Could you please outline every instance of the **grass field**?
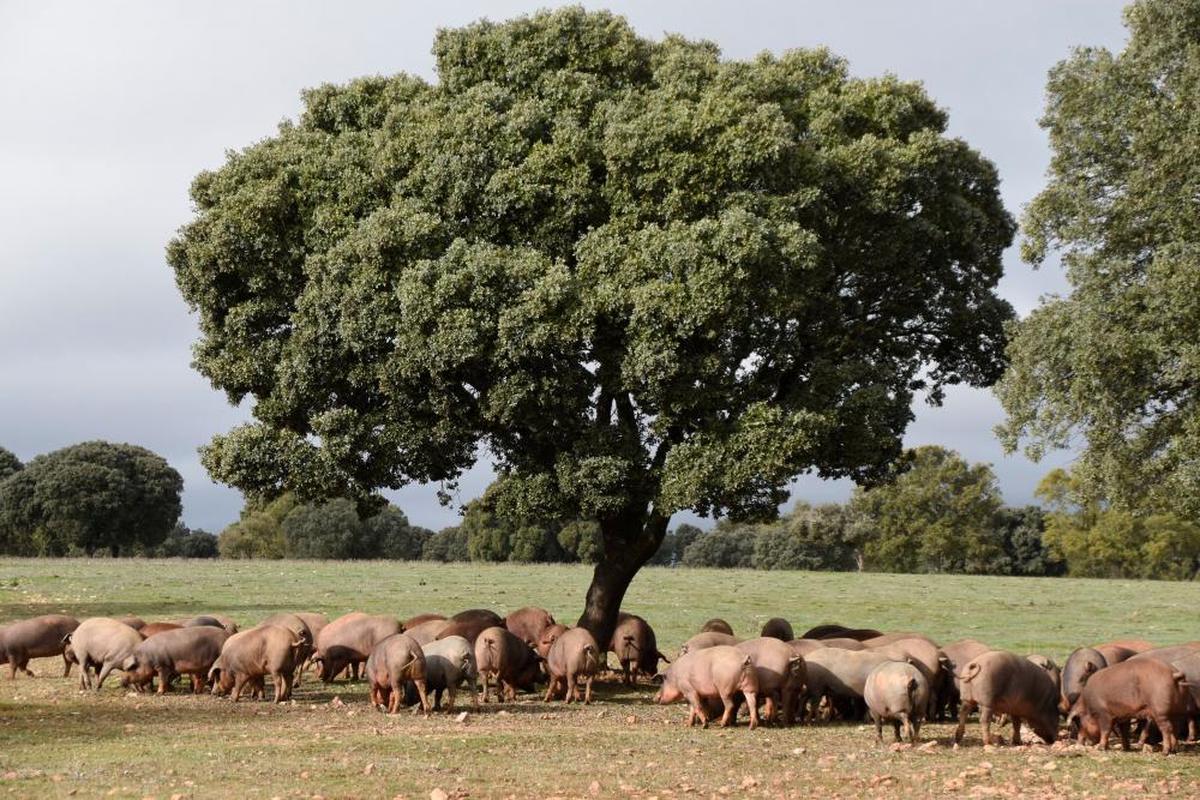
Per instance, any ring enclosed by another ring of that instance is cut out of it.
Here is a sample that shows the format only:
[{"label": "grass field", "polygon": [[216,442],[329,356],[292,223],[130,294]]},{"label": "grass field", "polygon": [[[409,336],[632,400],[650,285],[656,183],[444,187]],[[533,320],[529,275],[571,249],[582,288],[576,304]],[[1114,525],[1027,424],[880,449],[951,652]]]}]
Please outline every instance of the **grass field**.
[{"label": "grass field", "polygon": [[[33,661],[36,678],[0,679],[0,796],[151,797],[429,797],[439,789],[449,797],[653,797],[734,796],[1061,797],[1200,796],[1200,750],[1186,746],[1181,754],[1102,752],[1067,745],[982,748],[974,726],[960,750],[950,747],[951,725],[927,725],[922,732],[931,745],[916,749],[875,746],[873,731],[857,724],[728,730],[686,728],[684,706],[654,707],[652,687],[602,686],[592,707],[545,704],[531,694],[510,705],[472,709],[463,723],[451,715],[388,717],[367,707],[365,684],[306,682],[287,706],[180,695],[162,697],[127,695],[114,680],[97,696],[79,693],[75,677],[61,678],[61,660]],[[740,634],[755,633],[767,617],[784,615],[798,631],[826,621],[890,630],[918,630],[944,642],[968,636],[1022,652],[1040,652],[1060,659],[1076,645],[1131,635],[1167,644],[1199,638],[1200,585],[1150,582],[653,569],[643,570],[629,592],[625,607],[646,617],[657,630],[661,649],[670,654],[710,616],[724,616]],[[205,612],[225,612],[247,627],[275,610],[313,610],[335,615],[356,609],[399,616],[483,606],[503,612],[528,603],[547,607],[562,621],[575,621],[591,571],[575,566],[500,566],[375,563],[0,560],[0,621],[54,611],[84,616],[134,614],[153,621]]]}]

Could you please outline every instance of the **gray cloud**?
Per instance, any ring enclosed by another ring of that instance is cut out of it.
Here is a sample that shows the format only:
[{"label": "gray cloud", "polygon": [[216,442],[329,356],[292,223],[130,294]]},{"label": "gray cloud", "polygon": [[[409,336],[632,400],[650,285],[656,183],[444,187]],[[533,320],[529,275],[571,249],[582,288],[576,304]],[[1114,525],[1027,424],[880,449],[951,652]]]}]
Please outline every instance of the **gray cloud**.
[{"label": "gray cloud", "polygon": [[[546,3],[448,2],[421,5],[380,2],[49,2],[0,4],[0,409],[0,443],[26,458],[85,438],[139,442],[164,454],[186,476],[185,517],[189,524],[217,529],[236,517],[240,496],[210,482],[197,461],[196,447],[246,417],[187,367],[196,330],[163,259],[163,246],[189,215],[186,187],[199,170],[219,166],[226,152],[270,135],[279,121],[298,112],[300,88],[364,75],[407,71],[433,79],[431,45],[436,28],[527,13]],[[848,59],[855,75],[893,74],[922,82],[951,116],[951,129],[994,160],[1001,171],[1006,202],[1015,213],[1039,190],[1048,158],[1045,139],[1038,127],[1046,70],[1078,44],[1121,46],[1119,0],[984,2],[695,2],[607,3],[649,37],[671,32],[717,41],[728,58],[746,58],[760,51],[825,45]],[[989,392],[956,390],[942,409],[919,407],[907,443],[939,442],[956,448],[970,459],[993,462],[1010,502],[1028,502],[1037,478],[1049,467],[1002,455],[990,431],[1001,415]],[[1065,285],[1056,267],[1034,273],[1010,252],[1002,291],[1022,313]],[[413,486],[394,494],[415,521],[435,528],[453,521],[455,512],[437,505],[431,488]],[[850,487],[802,478],[796,495],[819,500],[844,498]],[[485,463],[464,478],[459,500],[475,496],[490,479]]]}]

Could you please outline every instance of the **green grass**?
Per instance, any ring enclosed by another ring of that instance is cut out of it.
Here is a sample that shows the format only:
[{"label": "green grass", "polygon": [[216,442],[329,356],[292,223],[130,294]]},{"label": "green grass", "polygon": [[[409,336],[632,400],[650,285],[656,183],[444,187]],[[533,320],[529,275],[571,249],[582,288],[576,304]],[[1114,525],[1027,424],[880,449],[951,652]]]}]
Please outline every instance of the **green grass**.
[{"label": "green grass", "polygon": [[[512,705],[472,709],[465,724],[448,715],[388,717],[368,708],[364,684],[303,685],[285,706],[178,695],[163,698],[127,695],[114,681],[98,696],[81,694],[52,659],[33,663],[39,678],[0,679],[0,796],[231,797],[429,796],[437,788],[452,797],[733,796],[1068,796],[1119,797],[1193,787],[1200,778],[1200,752],[1187,748],[1178,756],[1086,750],[1067,746],[982,749],[974,727],[960,750],[949,747],[950,725],[927,725],[926,738],[939,742],[930,752],[874,746],[873,732],[857,724],[750,730],[686,729],[684,707],[654,707],[649,685],[632,692],[607,684],[590,708],[545,704],[531,694]],[[1200,585],[1150,582],[646,569],[631,587],[625,606],[649,619],[669,654],[708,617],[721,616],[746,635],[772,616],[786,616],[798,632],[822,622],[924,632],[944,642],[970,635],[999,647],[1062,657],[1076,645],[1131,635],[1167,644],[1199,638],[1194,623]],[[248,625],[277,610],[312,610],[334,615],[357,609],[403,616],[484,606],[503,612],[528,603],[548,607],[561,621],[574,621],[591,572],[583,567],[444,565],[379,563],[0,560],[0,620],[60,611],[80,616],[135,614],[151,621],[217,611]]]}]

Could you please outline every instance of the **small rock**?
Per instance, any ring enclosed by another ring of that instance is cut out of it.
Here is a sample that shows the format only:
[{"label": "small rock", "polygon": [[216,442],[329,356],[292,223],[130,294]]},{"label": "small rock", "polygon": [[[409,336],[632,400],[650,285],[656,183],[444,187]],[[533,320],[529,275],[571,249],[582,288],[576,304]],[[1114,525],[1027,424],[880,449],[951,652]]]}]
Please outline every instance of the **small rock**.
[{"label": "small rock", "polygon": [[430,800],[448,800],[449,795],[445,791],[440,788],[434,788],[430,793]]},{"label": "small rock", "polygon": [[1048,761],[1042,765],[1042,769],[1048,771],[1052,771],[1057,770],[1058,766],[1057,762],[1053,761]]},{"label": "small rock", "polygon": [[366,776],[370,776],[374,772],[375,768],[375,763],[368,763],[363,770],[363,774]]},{"label": "small rock", "polygon": [[792,755],[801,755],[806,752],[806,748],[802,747],[796,747],[792,749]]},{"label": "small rock", "polygon": [[636,724],[638,720],[635,715],[628,715],[625,719],[626,724]]},{"label": "small rock", "polygon": [[745,775],[741,783],[741,788],[746,789],[754,787],[758,785],[758,781],[753,776]]},{"label": "small rock", "polygon": [[456,716],[456,723],[464,723],[468,720],[469,713],[465,711],[463,711]]},{"label": "small rock", "polygon": [[601,786],[599,782],[594,780],[589,786],[588,790],[590,795],[594,796],[598,796],[601,790]]}]

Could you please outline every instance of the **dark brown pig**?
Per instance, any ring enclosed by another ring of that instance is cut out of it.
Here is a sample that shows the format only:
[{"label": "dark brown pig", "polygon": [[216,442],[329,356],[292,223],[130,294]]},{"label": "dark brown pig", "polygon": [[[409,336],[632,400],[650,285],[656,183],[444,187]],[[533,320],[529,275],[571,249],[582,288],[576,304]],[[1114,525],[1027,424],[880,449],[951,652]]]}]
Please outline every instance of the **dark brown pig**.
[{"label": "dark brown pig", "polygon": [[491,610],[478,608],[461,611],[451,616],[450,620],[454,622],[469,622],[486,620],[493,626],[504,627],[505,623],[503,618]]},{"label": "dark brown pig", "polygon": [[1077,699],[1086,681],[1092,673],[1105,668],[1108,664],[1103,655],[1093,648],[1084,647],[1075,649],[1068,657],[1061,672],[1059,711],[1065,716]]},{"label": "dark brown pig", "polygon": [[929,691],[923,672],[910,662],[885,662],[871,671],[864,686],[864,699],[876,727],[877,741],[882,742],[882,725],[885,720],[893,722],[895,741],[901,741],[902,728],[910,743],[915,743],[919,736],[920,726],[929,703]]},{"label": "dark brown pig", "polygon": [[587,688],[582,699],[585,705],[591,702],[593,680],[599,667],[599,647],[591,633],[584,628],[574,627],[557,636],[545,659],[550,681],[543,702],[549,702],[557,692],[558,687],[562,686],[564,703],[580,700],[579,683],[583,682]]},{"label": "dark brown pig", "polygon": [[1149,641],[1137,639],[1118,639],[1096,646],[1097,649],[1107,646],[1119,647],[1125,649],[1131,650],[1136,653],[1141,653],[1149,650],[1156,649],[1155,645]]},{"label": "dark brown pig", "polygon": [[416,641],[423,647],[428,644],[433,642],[438,639],[438,635],[448,627],[454,624],[456,624],[444,619],[440,620],[435,619],[422,622],[410,628],[405,628],[404,632]]},{"label": "dark brown pig", "polygon": [[430,709],[426,693],[426,661],[420,645],[403,633],[396,633],[378,642],[372,651],[366,663],[365,677],[369,684],[371,704],[377,707],[386,707],[387,713],[396,714],[405,695],[405,685],[410,682],[414,685],[419,696],[421,709],[427,717]]},{"label": "dark brown pig", "polygon": [[805,684],[806,674],[805,660],[787,644],[774,637],[764,636],[735,645],[737,650],[750,656],[755,669],[758,686],[758,698],[766,702],[765,721],[769,723],[774,722],[777,709],[782,709],[783,722],[790,726],[793,722],[798,698]]},{"label": "dark brown pig", "polygon": [[937,701],[937,717],[939,721],[946,718],[947,713],[953,718],[957,717],[959,702],[959,689],[956,674],[977,656],[994,649],[976,639],[968,638],[953,642],[943,647],[942,651],[948,662],[949,679],[945,682],[942,693]]},{"label": "dark brown pig", "polygon": [[[80,688],[92,688],[99,691],[108,675],[112,670],[121,666],[143,640],[139,632],[120,621],[109,618],[90,618],[82,622],[75,630],[64,637],[64,644],[69,648],[76,663],[80,665]],[[99,672],[93,681],[91,673],[94,669]]]},{"label": "dark brown pig", "polygon": [[1174,752],[1178,744],[1173,718],[1185,716],[1190,699],[1186,690],[1184,674],[1172,666],[1153,659],[1122,661],[1098,671],[1088,677],[1078,698],[1071,709],[1068,721],[1078,724],[1080,744],[1098,742],[1102,749],[1107,749],[1110,732],[1115,724],[1121,735],[1123,749],[1130,750],[1128,722],[1134,719],[1144,719],[1153,722],[1161,731],[1164,756]]},{"label": "dark brown pig", "polygon": [[318,675],[324,683],[332,682],[347,667],[351,668],[352,677],[357,678],[358,666],[366,662],[376,644],[389,636],[400,632],[400,622],[394,618],[380,615],[370,615],[360,612],[351,612],[331,622],[323,628],[317,638],[314,659],[318,666]]},{"label": "dark brown pig", "polygon": [[265,677],[270,676],[274,682],[275,693],[273,702],[280,703],[290,698],[294,674],[299,664],[299,654],[304,643],[291,631],[278,625],[263,625],[232,635],[226,640],[221,652],[209,672],[214,694],[230,694],[234,702],[238,701],[244,688],[249,686],[260,691]]},{"label": "dark brown pig", "polygon": [[706,621],[700,628],[699,633],[704,633],[711,632],[722,633],[730,636],[734,635],[732,628],[724,619],[718,618],[714,618]]},{"label": "dark brown pig", "polygon": [[1057,691],[1061,692],[1061,670],[1053,660],[1046,656],[1038,654],[1030,654],[1026,658],[1033,663],[1043,668],[1051,677]]},{"label": "dark brown pig", "polygon": [[792,627],[786,619],[780,618],[772,618],[765,623],[760,633],[760,637],[768,637],[777,639],[784,642],[788,642],[795,638]]},{"label": "dark brown pig", "polygon": [[655,633],[649,624],[639,616],[621,611],[608,649],[615,655],[622,668],[624,682],[631,685],[636,683],[639,673],[649,677],[656,674],[659,660],[670,662],[658,649]]},{"label": "dark brown pig", "polygon": [[716,646],[733,646],[742,641],[733,636],[719,632],[711,631],[700,633],[690,638],[681,646],[680,655]]},{"label": "dark brown pig", "polygon": [[672,703],[682,698],[689,704],[688,725],[692,726],[698,718],[704,728],[709,720],[707,708],[718,700],[724,707],[720,725],[726,727],[733,723],[737,706],[735,698],[739,692],[744,696],[750,711],[750,729],[758,725],[757,705],[758,679],[751,656],[727,645],[719,645],[684,654],[669,667],[657,699],[658,704]]},{"label": "dark brown pig", "polygon": [[955,732],[955,743],[960,742],[965,731],[968,713],[978,707],[984,746],[992,743],[990,726],[994,714],[1008,714],[1013,725],[1013,744],[1020,744],[1020,725],[1026,722],[1047,744],[1056,741],[1058,728],[1058,693],[1050,676],[1045,670],[1027,659],[1005,651],[988,651],[971,660],[958,675],[961,703],[959,711],[959,723]]},{"label": "dark brown pig", "polygon": [[1096,645],[1094,649],[1102,655],[1107,663],[1110,665],[1122,662],[1138,654],[1138,651],[1120,645],[1108,644]]},{"label": "dark brown pig", "polygon": [[506,629],[531,645],[536,645],[542,630],[552,625],[556,624],[553,616],[547,610],[537,607],[524,607],[509,614],[503,622]]},{"label": "dark brown pig", "polygon": [[65,657],[64,638],[77,629],[80,623],[77,619],[64,615],[44,615],[10,623],[0,627],[0,665],[8,663],[10,679],[14,679],[19,670],[30,676],[35,675],[28,667],[28,662],[34,658],[64,656],[64,678],[69,675],[72,662]]},{"label": "dark brown pig", "polygon": [[432,612],[418,614],[402,622],[402,627],[406,633],[411,629],[428,622],[435,621],[446,621],[445,615]]},{"label": "dark brown pig", "polygon": [[877,637],[884,635],[880,631],[872,629],[854,629],[835,624],[824,624],[811,629],[798,638],[805,639],[815,639],[848,638],[860,641]]},{"label": "dark brown pig", "polygon": [[505,627],[502,619],[498,625],[493,620],[494,615],[490,617],[482,613],[460,620],[451,619],[447,625],[437,634],[436,639],[447,638],[453,636],[461,636],[473,644],[482,632],[491,627]]},{"label": "dark brown pig", "polygon": [[139,630],[144,638],[149,638],[167,631],[180,629],[183,627],[177,623],[167,622],[156,622],[147,624]]},{"label": "dark brown pig", "polygon": [[531,644],[539,656],[543,659],[547,657],[555,641],[564,633],[568,630],[567,626],[556,623],[547,627],[541,632],[537,641]]},{"label": "dark brown pig", "polygon": [[191,675],[194,693],[200,692],[213,665],[221,653],[224,644],[229,635],[223,628],[201,627],[181,628],[162,632],[138,644],[121,665],[126,674],[123,685],[133,685],[140,690],[149,686],[156,675],[158,679],[158,694],[169,692],[172,681],[179,675]]},{"label": "dark brown pig", "polygon": [[1200,651],[1200,642],[1190,642],[1183,644],[1146,650],[1132,656],[1127,660],[1154,660],[1166,663],[1170,663],[1181,658],[1184,658]]},{"label": "dark brown pig", "polygon": [[494,626],[481,632],[474,644],[477,668],[483,684],[483,701],[487,702],[490,695],[490,682],[494,679],[497,686],[498,700],[515,700],[516,689],[530,690],[535,688],[540,672],[540,661],[536,652],[524,641],[501,626]]}]

